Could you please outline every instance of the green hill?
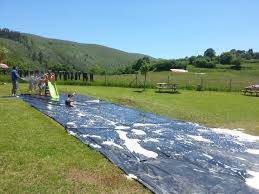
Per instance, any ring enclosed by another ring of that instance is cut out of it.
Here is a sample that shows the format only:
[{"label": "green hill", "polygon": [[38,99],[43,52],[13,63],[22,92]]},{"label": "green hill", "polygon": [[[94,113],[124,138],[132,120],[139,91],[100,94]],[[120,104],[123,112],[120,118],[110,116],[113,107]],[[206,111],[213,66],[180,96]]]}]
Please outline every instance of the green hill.
[{"label": "green hill", "polygon": [[50,67],[54,65],[61,67],[59,68],[82,70],[88,70],[93,67],[98,67],[103,68],[109,71],[130,65],[140,58],[145,56],[142,54],[128,53],[123,51],[95,44],[84,44],[68,41],[53,39],[46,38],[34,35],[10,31],[7,28],[3,33],[3,28],[0,33],[0,46],[3,46],[7,48],[9,52],[5,61],[11,65],[16,64],[22,68],[29,68],[33,69],[38,68],[42,69],[46,67]]}]

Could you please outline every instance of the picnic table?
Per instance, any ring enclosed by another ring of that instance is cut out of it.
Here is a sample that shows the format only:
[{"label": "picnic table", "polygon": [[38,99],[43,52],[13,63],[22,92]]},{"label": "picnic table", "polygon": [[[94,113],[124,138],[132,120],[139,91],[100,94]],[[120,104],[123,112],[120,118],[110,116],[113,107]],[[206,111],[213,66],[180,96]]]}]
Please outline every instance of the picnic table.
[{"label": "picnic table", "polygon": [[251,95],[256,94],[254,95],[259,96],[259,85],[250,85],[252,86],[245,87],[244,90],[241,91],[245,94],[244,95],[250,94]]},{"label": "picnic table", "polygon": [[178,92],[177,89],[177,84],[171,83],[157,83],[156,89],[157,87],[158,91],[159,92],[164,91],[162,90],[168,91],[168,90],[173,93],[177,93]]}]

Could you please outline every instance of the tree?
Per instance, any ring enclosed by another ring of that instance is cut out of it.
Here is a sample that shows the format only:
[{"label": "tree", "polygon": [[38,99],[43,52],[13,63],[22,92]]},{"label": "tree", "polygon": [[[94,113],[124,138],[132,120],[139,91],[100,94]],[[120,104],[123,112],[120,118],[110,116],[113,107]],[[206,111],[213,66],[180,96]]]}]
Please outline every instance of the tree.
[{"label": "tree", "polygon": [[187,60],[183,59],[179,60],[161,60],[154,62],[153,63],[151,69],[153,69],[155,71],[168,71],[173,68],[174,69],[186,69],[188,62]]},{"label": "tree", "polygon": [[194,60],[195,62],[196,57],[195,56],[191,56],[189,59],[189,63],[192,64],[193,64]]},{"label": "tree", "polygon": [[145,61],[142,65],[140,69],[142,75],[144,75],[144,91],[146,87],[146,80],[147,74],[150,68],[150,62]]},{"label": "tree", "polygon": [[214,68],[216,65],[214,61],[207,59],[209,58],[204,57],[202,58],[196,58],[193,63],[193,64],[195,67],[204,68]]},{"label": "tree", "polygon": [[140,59],[132,66],[132,68],[133,70],[138,71],[139,71],[141,67],[145,62],[150,63],[150,58],[148,57],[144,57]]},{"label": "tree", "polygon": [[209,57],[211,59],[215,57],[216,57],[216,53],[214,49],[210,48],[208,48],[204,53],[204,57]]},{"label": "tree", "polygon": [[259,59],[259,52],[255,52],[254,54],[254,58],[257,59]]},{"label": "tree", "polygon": [[237,70],[240,70],[241,68],[241,59],[237,57],[234,57],[231,62],[231,64],[234,65],[230,68]]},{"label": "tree", "polygon": [[1,62],[6,58],[8,51],[5,47],[0,47],[0,62]]},{"label": "tree", "polygon": [[95,74],[99,74],[100,75],[105,73],[105,70],[98,65],[96,65],[90,68],[90,73]]},{"label": "tree", "polygon": [[230,52],[225,52],[220,55],[220,59],[219,59],[221,64],[231,64],[231,62],[234,57],[234,55]]},{"label": "tree", "polygon": [[254,58],[254,54],[253,49],[249,49],[246,54],[247,54],[247,59],[253,59]]}]

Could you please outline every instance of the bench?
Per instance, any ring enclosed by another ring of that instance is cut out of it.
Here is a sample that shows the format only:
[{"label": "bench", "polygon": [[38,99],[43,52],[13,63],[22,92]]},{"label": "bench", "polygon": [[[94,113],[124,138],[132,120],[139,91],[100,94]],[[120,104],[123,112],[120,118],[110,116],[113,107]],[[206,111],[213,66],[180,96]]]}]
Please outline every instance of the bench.
[{"label": "bench", "polygon": [[177,92],[177,88],[176,84],[164,83],[157,83],[156,89],[157,87],[158,91],[159,92],[166,91],[170,91],[172,93],[177,93],[178,91]]},{"label": "bench", "polygon": [[243,95],[247,95],[247,93],[250,93],[250,95],[256,94],[254,95],[259,96],[259,90],[255,89],[245,89],[241,91],[245,94]]}]

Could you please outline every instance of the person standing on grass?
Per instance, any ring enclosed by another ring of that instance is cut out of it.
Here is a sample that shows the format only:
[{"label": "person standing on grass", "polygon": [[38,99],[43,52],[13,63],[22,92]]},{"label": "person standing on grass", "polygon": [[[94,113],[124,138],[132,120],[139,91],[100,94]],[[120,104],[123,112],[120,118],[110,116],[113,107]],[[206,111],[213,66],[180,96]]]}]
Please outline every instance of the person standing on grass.
[{"label": "person standing on grass", "polygon": [[16,96],[16,92],[18,87],[18,78],[20,78],[20,76],[18,74],[16,66],[14,66],[12,72],[11,71],[12,86],[12,96]]}]

